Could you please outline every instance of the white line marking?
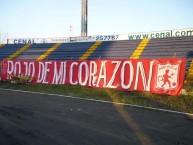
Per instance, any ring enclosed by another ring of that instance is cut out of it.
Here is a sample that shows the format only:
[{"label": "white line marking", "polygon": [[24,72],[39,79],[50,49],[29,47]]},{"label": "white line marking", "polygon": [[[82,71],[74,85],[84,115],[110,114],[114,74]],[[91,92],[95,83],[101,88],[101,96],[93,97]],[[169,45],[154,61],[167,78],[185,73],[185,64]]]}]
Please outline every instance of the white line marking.
[{"label": "white line marking", "polygon": [[89,101],[93,101],[98,102],[111,104],[120,105],[129,106],[139,108],[149,109],[153,110],[166,112],[179,114],[193,116],[193,114],[184,112],[177,111],[164,109],[156,108],[152,107],[140,106],[141,105],[127,104],[122,103],[107,101],[103,100],[99,100],[86,98],[77,97],[64,95],[55,94],[51,94],[38,92],[25,91],[21,90],[7,89],[0,88],[0,90],[10,91],[17,92],[29,93],[34,94],[38,94],[52,96],[62,97],[76,99]]}]

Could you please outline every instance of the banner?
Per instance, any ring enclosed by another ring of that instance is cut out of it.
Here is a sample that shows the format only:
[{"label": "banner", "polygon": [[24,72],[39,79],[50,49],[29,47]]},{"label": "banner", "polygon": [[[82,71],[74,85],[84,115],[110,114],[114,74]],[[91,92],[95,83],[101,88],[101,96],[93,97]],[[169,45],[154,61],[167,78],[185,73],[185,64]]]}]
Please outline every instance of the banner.
[{"label": "banner", "polygon": [[27,44],[32,43],[30,44],[38,43],[36,44],[43,43],[65,43],[70,42],[70,38],[66,37],[58,37],[56,38],[19,38],[11,39],[7,39],[7,44]]},{"label": "banner", "polygon": [[189,29],[185,29],[167,30],[163,31],[147,32],[136,33],[120,34],[115,34],[115,33],[111,35],[102,35],[86,36],[82,36],[66,37],[62,37],[44,38],[17,38],[7,39],[7,44],[20,44],[37,43],[68,43],[73,41],[74,42],[82,42],[103,41],[107,41],[126,40],[136,40],[149,39],[164,38],[183,37],[189,36],[193,36],[193,29],[191,28]]},{"label": "banner", "polygon": [[99,60],[73,61],[37,61],[15,60],[2,60],[2,72],[1,74],[2,80],[10,80],[13,76],[17,77],[23,75],[28,76],[32,78],[32,83],[39,84],[61,84],[76,85],[87,86],[97,88],[109,88],[127,91],[149,91],[153,93],[175,95],[179,95],[184,82],[185,68],[185,58],[167,58],[163,59],[149,59],[111,60]]}]

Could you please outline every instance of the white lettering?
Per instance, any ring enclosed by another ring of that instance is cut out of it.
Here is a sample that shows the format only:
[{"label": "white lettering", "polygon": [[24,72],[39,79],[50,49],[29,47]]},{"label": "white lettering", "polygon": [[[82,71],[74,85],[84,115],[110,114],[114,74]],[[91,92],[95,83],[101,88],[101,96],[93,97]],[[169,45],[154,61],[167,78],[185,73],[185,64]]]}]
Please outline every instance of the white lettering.
[{"label": "white lettering", "polygon": [[[81,64],[80,64],[78,73],[79,83],[80,85],[85,86],[87,84],[88,78],[89,69],[87,63],[85,62],[81,62]],[[82,67],[85,66],[85,79],[83,83],[82,79],[83,75],[82,74],[82,69],[83,71]]]},{"label": "white lettering", "polygon": [[47,66],[50,64],[52,64],[52,62],[50,61],[46,62],[45,63],[45,68],[43,74],[44,74],[43,79],[43,83],[46,83],[47,85],[48,81],[46,81],[47,75],[47,74],[50,70],[51,69]]},{"label": "white lettering", "polygon": [[[17,74],[21,74],[21,63],[20,62],[16,62],[15,64],[14,71],[14,76],[15,74],[16,76],[17,72],[19,73]],[[18,68],[18,71],[17,70]]]},{"label": "white lettering", "polygon": [[64,84],[66,79],[66,62],[61,62],[60,65],[59,73],[57,67],[57,62],[55,62],[54,65],[54,75],[53,79],[52,84]]},{"label": "white lettering", "polygon": [[[116,64],[115,69],[114,67],[113,75],[112,75],[110,80],[106,87],[111,88],[116,88],[119,86],[113,86],[112,84],[114,80],[119,67],[121,63],[121,61],[112,61],[113,64]],[[110,71],[112,70],[107,70]]]},{"label": "white lettering", "polygon": [[11,75],[13,73],[14,69],[13,61],[9,61],[8,59],[7,63],[8,63],[7,75],[8,73],[7,79],[10,79],[12,77],[8,75]]},{"label": "white lettering", "polygon": [[38,68],[39,71],[37,81],[37,83],[39,83],[43,81],[43,72],[42,74],[44,67],[44,63],[42,62],[38,62],[39,64],[39,70]]},{"label": "white lettering", "polygon": [[95,76],[97,72],[97,65],[95,61],[90,61],[90,68],[89,81],[89,86],[96,86],[95,81],[96,83],[97,76]]},{"label": "white lettering", "polygon": [[[124,89],[129,89],[130,88],[133,81],[134,71],[133,65],[132,65],[131,61],[125,61],[122,66],[121,71],[121,87]],[[125,67],[127,63],[130,67],[130,71],[129,76],[130,74],[129,78],[129,82],[128,85],[125,85]]]},{"label": "white lettering", "polygon": [[69,77],[70,81],[69,79],[70,83],[70,84],[75,85],[79,84],[78,83],[77,81],[73,82],[73,66],[76,65],[77,67],[78,63],[77,62],[73,62],[70,67],[70,75],[69,73],[70,76]]},{"label": "white lettering", "polygon": [[29,74],[28,73],[28,62],[24,62],[25,68],[25,75]]},{"label": "white lettering", "polygon": [[147,82],[144,69],[143,64],[142,62],[137,62],[137,67],[136,78],[135,83],[134,90],[137,90],[139,76],[139,72],[140,70],[141,74],[143,85],[145,91],[150,91],[150,82],[151,80],[153,67],[154,61],[152,61],[150,62],[149,75],[148,82]]},{"label": "white lettering", "polygon": [[[29,76],[34,77],[35,75],[35,66],[34,62],[30,62],[29,65],[29,69],[27,70],[29,70],[27,74]],[[32,72],[32,73],[31,74],[31,72]]]},{"label": "white lettering", "polygon": [[99,83],[101,79],[104,79],[103,87],[107,86],[106,85],[106,61],[100,61],[102,62],[99,75],[98,81],[96,85],[98,87],[99,87]]}]

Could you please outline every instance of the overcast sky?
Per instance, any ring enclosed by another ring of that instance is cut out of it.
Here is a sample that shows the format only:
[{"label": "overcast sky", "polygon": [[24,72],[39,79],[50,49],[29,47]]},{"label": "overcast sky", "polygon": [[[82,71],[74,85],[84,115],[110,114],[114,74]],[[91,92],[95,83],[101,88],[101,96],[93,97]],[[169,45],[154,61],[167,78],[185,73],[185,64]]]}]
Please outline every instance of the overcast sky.
[{"label": "overcast sky", "polygon": [[[88,35],[98,35],[122,34],[142,32],[160,31],[165,30],[178,29],[193,28],[193,0],[88,0]],[[1,40],[7,33],[9,38],[39,38],[62,37],[70,37],[70,30],[69,26],[72,25],[72,29],[71,36],[80,36],[81,32],[81,0],[0,0],[0,28]]]}]

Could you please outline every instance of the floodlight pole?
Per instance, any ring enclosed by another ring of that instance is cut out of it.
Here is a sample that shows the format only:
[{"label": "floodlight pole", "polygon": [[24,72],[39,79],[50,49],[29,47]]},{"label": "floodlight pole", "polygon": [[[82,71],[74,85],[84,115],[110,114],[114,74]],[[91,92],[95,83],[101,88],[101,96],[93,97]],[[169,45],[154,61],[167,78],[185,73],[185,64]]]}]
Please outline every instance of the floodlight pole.
[{"label": "floodlight pole", "polygon": [[70,25],[69,28],[70,33],[70,37],[71,37],[72,27],[72,25]]},{"label": "floodlight pole", "polygon": [[81,36],[87,36],[87,0],[82,0],[82,6],[81,21]]}]

